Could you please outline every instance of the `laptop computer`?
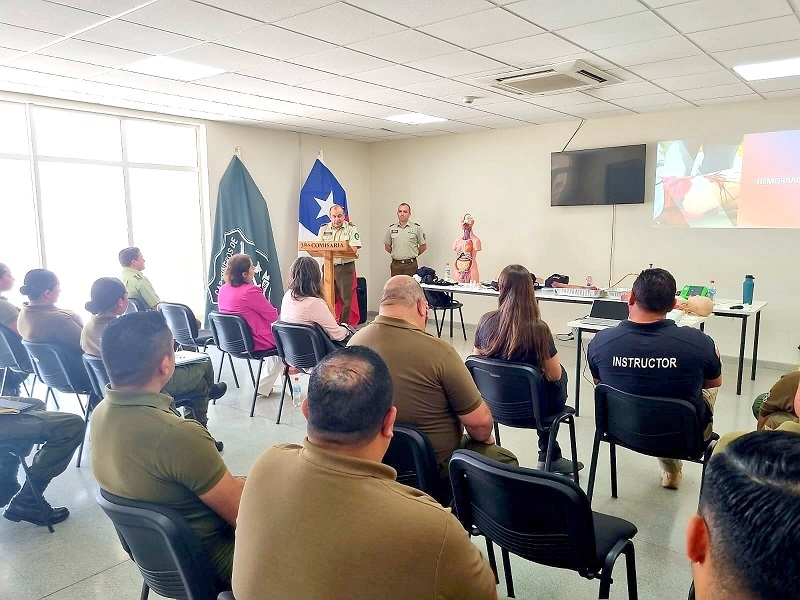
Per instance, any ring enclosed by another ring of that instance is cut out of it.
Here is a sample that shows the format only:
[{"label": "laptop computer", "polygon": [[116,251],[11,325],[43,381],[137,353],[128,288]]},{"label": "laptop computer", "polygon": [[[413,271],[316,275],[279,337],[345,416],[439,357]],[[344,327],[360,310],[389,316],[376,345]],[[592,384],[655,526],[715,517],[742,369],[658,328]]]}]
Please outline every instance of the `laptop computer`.
[{"label": "laptop computer", "polygon": [[593,302],[589,316],[579,319],[582,324],[606,326],[611,327],[618,325],[622,320],[626,320],[629,316],[628,303],[615,300],[604,300],[598,299]]},{"label": "laptop computer", "polygon": [[175,362],[176,366],[182,365],[209,359],[209,355],[205,353],[183,350],[175,352]]}]

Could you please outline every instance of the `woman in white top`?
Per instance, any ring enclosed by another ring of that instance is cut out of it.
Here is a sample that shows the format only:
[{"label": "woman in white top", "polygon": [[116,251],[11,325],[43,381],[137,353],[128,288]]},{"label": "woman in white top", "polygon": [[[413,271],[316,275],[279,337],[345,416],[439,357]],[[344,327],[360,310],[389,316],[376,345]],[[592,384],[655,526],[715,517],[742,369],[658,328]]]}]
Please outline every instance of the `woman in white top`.
[{"label": "woman in white top", "polygon": [[282,300],[280,316],[280,320],[290,323],[309,324],[319,323],[331,339],[337,342],[344,342],[352,334],[349,329],[337,323],[322,295],[322,275],[317,261],[310,257],[300,257],[292,264],[290,272],[291,279],[288,290]]}]

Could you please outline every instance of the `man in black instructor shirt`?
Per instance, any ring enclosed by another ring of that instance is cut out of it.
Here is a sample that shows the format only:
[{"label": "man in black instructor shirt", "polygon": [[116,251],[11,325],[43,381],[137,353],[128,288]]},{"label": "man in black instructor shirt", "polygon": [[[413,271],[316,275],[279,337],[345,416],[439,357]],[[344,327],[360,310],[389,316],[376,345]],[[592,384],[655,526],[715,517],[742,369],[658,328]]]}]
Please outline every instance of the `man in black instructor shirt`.
[{"label": "man in black instructor shirt", "polygon": [[[701,423],[706,425],[705,436],[709,437],[712,432],[713,407],[722,378],[719,353],[713,340],[699,329],[678,326],[665,316],[675,305],[676,281],[667,270],[655,268],[642,271],[634,283],[629,300],[629,319],[618,326],[598,332],[588,347],[588,361],[595,383],[603,383],[625,392],[637,395],[667,397],[689,400],[696,406]],[[662,487],[677,489],[681,478],[682,462],[674,459],[659,459],[662,469]]]}]

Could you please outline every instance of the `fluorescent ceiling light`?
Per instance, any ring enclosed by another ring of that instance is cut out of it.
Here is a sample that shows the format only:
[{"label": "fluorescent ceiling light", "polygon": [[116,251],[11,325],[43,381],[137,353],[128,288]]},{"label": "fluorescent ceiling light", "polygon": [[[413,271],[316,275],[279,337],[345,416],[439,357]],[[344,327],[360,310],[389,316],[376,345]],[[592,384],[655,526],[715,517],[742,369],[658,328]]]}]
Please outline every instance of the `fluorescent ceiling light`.
[{"label": "fluorescent ceiling light", "polygon": [[733,68],[743,77],[749,81],[779,78],[800,75],[800,58],[793,58],[782,60],[745,65],[737,66]]},{"label": "fluorescent ceiling light", "polygon": [[164,56],[154,56],[128,65],[122,68],[125,70],[160,77],[185,81],[191,81],[219,74],[226,72],[225,69],[221,69],[181,60],[171,58]]},{"label": "fluorescent ceiling light", "polygon": [[427,124],[425,123],[442,122],[447,121],[447,119],[432,116],[420,113],[408,113],[384,118],[388,120],[412,125]]}]

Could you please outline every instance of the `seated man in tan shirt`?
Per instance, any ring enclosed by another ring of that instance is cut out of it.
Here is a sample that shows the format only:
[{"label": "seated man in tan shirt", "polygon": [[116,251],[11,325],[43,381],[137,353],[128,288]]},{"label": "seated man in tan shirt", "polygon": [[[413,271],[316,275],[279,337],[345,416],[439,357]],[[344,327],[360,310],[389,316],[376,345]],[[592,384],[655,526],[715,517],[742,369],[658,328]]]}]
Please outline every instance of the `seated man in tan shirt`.
[{"label": "seated man in tan shirt", "polygon": [[518,465],[515,455],[494,443],[492,414],[483,399],[461,357],[452,345],[427,333],[428,307],[423,291],[418,283],[410,276],[400,275],[389,279],[384,288],[377,319],[353,335],[348,345],[363,345],[375,350],[388,365],[393,381],[393,402],[398,412],[397,422],[415,425],[428,436],[435,450],[443,481],[449,484],[447,477],[447,466],[454,450],[461,448],[472,450],[504,463]]},{"label": "seated man in tan shirt", "polygon": [[307,436],[302,446],[283,444],[267,449],[251,469],[242,498],[235,551],[233,590],[237,600],[285,599],[334,600],[496,599],[495,576],[454,515],[424,493],[395,482],[396,470],[380,463],[391,440],[397,411],[392,405],[392,379],[385,364],[375,352],[356,345],[336,352],[323,359],[311,374],[307,399],[301,408],[308,421]]}]

